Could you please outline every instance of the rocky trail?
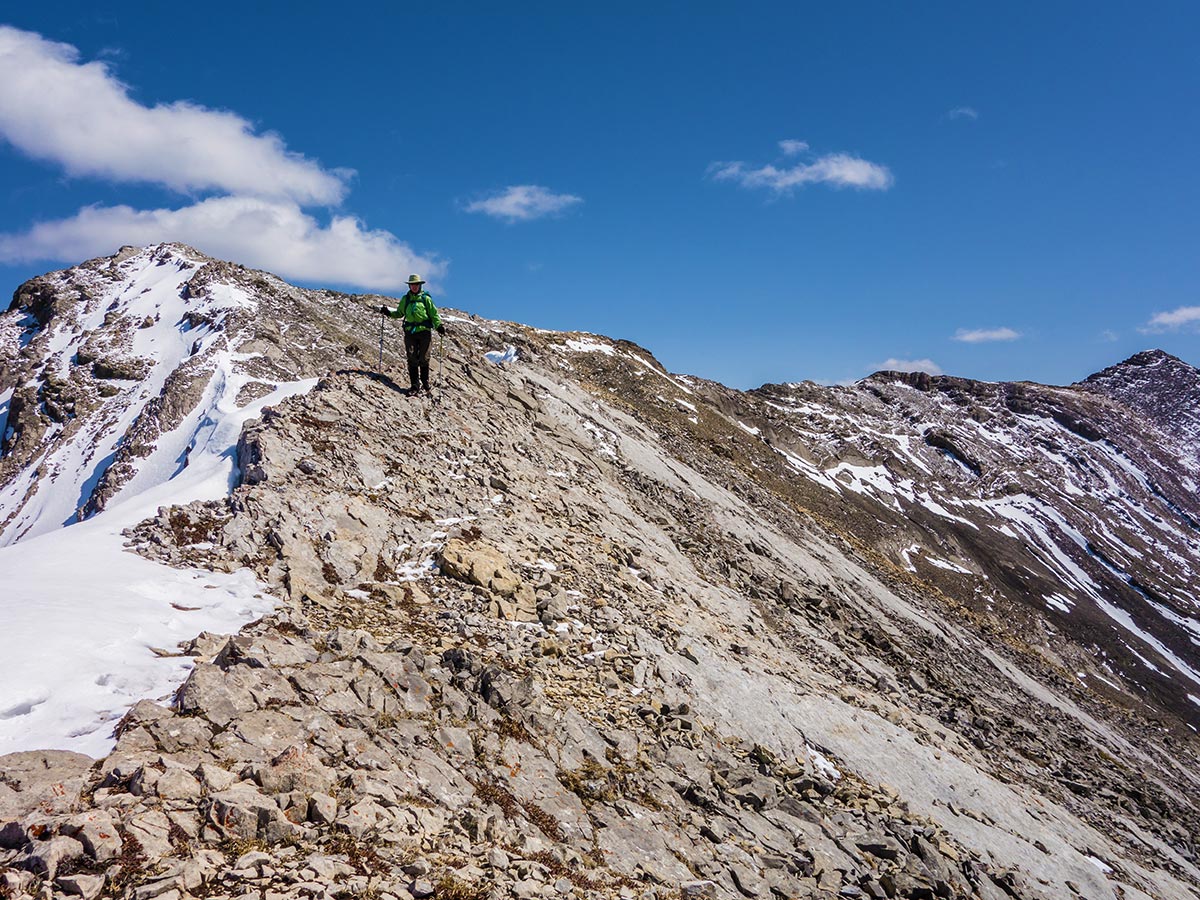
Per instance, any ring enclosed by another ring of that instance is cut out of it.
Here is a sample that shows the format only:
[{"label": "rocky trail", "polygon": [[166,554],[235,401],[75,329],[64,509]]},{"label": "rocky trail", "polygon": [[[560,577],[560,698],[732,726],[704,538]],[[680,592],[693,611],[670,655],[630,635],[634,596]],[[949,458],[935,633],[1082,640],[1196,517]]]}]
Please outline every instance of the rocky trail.
[{"label": "rocky trail", "polygon": [[[124,533],[129,550],[167,565],[217,573],[250,569],[279,604],[235,635],[201,634],[178,649],[196,665],[173,698],[137,703],[122,720],[106,759],[43,749],[0,757],[0,895],[208,899],[645,897],[798,898],[1192,898],[1200,888],[1197,740],[1170,700],[1153,708],[1138,690],[1096,691],[1076,676],[1069,642],[1012,623],[1020,607],[1003,589],[982,600],[967,572],[905,564],[897,554],[929,525],[874,497],[798,477],[781,449],[813,465],[839,433],[806,443],[764,398],[669,374],[640,346],[448,314],[437,400],[404,396],[390,346],[385,373],[374,372],[372,299],[348,300],[336,330],[303,310],[328,310],[325,293],[273,286],[303,324],[309,357],[259,314],[279,353],[252,359],[262,380],[320,376],[314,388],[271,405],[237,440],[238,485],[228,497],[169,506]],[[935,551],[983,571],[1010,551],[982,558],[952,536]],[[921,464],[962,467],[931,443]],[[1162,583],[1187,582],[1181,562],[1167,562]],[[30,437],[8,442],[9,454],[34,459]],[[947,431],[955,451],[997,465]],[[916,404],[926,385],[891,389]],[[138,455],[130,453],[122,478],[136,478]],[[1185,537],[1171,551],[1189,560]]]}]

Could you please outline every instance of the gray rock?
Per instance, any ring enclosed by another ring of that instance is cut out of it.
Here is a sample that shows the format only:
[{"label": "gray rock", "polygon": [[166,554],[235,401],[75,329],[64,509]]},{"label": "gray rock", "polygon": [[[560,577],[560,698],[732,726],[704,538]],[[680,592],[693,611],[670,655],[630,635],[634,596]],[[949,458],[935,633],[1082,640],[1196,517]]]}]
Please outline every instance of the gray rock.
[{"label": "gray rock", "polygon": [[4,773],[4,785],[9,789],[0,795],[0,824],[17,819],[36,810],[48,816],[68,812],[74,808],[85,780],[95,761],[85,755],[66,751],[24,751],[0,756],[0,772]]},{"label": "gray rock", "polygon": [[79,859],[87,854],[81,842],[65,836],[57,836],[48,840],[35,841],[28,845],[27,851],[15,860],[16,867],[31,871],[49,880],[54,879],[61,864]]},{"label": "gray rock", "polygon": [[178,695],[178,706],[182,712],[200,714],[218,727],[224,727],[240,715],[256,709],[257,705],[246,680],[238,670],[226,671],[213,664],[199,663],[193,670]]},{"label": "gray rock", "polygon": [[889,835],[874,832],[855,839],[855,844],[862,850],[872,855],[880,858],[894,861],[899,859],[907,854],[902,845],[894,838]]},{"label": "gray rock", "polygon": [[68,895],[77,896],[85,900],[95,900],[103,890],[106,880],[103,874],[92,875],[92,874],[77,873],[69,876],[62,876],[56,879],[55,886]]},{"label": "gray rock", "polygon": [[155,786],[155,790],[158,796],[165,800],[199,800],[201,793],[201,785],[195,777],[183,769],[169,768],[159,778]]},{"label": "gray rock", "polygon": [[61,827],[64,832],[80,841],[89,856],[99,862],[106,862],[121,854],[122,842],[112,813],[102,809],[92,809],[72,817]]},{"label": "gray rock", "polygon": [[234,864],[234,869],[256,869],[261,870],[263,866],[272,863],[272,858],[270,854],[260,851],[250,851],[240,855]]},{"label": "gray rock", "polygon": [[336,779],[336,773],[322,763],[317,755],[302,745],[292,745],[273,759],[269,765],[255,767],[253,777],[266,794],[275,794],[299,791],[307,794],[327,792]]},{"label": "gray rock", "polygon": [[309,799],[309,819],[317,824],[330,825],[334,823],[338,810],[338,802],[334,797],[320,793],[314,793]]},{"label": "gray rock", "polygon": [[156,747],[167,753],[175,753],[192,748],[204,748],[212,741],[213,729],[205,720],[197,717],[172,716],[146,725],[146,729],[154,739]]},{"label": "gray rock", "polygon": [[277,803],[252,785],[242,782],[227,790],[213,794],[210,798],[208,820],[223,836],[249,839],[260,838],[269,842],[276,842],[290,836],[294,830],[292,824],[285,819]]},{"label": "gray rock", "polygon": [[756,810],[760,810],[774,806],[778,803],[779,795],[777,782],[773,779],[762,777],[755,777],[733,788],[731,792],[734,798]]},{"label": "gray rock", "polygon": [[483,543],[468,544],[456,537],[447,542],[438,558],[438,563],[443,574],[461,581],[487,588],[502,597],[514,597],[522,586],[522,580],[508,568],[508,561],[498,549]]},{"label": "gray rock", "polygon": [[151,810],[132,817],[126,824],[126,832],[140,844],[148,860],[155,861],[171,855],[173,850],[170,840],[170,820],[162,811]]},{"label": "gray rock", "polygon": [[178,882],[178,877],[173,875],[168,877],[152,880],[138,886],[132,891],[133,900],[155,900],[155,898],[166,898],[173,894],[178,897],[179,893],[176,889]]},{"label": "gray rock", "polygon": [[381,819],[385,821],[390,818],[384,808],[377,803],[369,799],[363,799],[353,804],[338,816],[335,825],[341,830],[356,838],[361,838],[368,832],[376,828]]},{"label": "gray rock", "polygon": [[208,763],[202,763],[197,769],[195,773],[203,787],[210,793],[214,793],[226,790],[239,780],[237,776],[222,767]]},{"label": "gray rock", "polygon": [[729,871],[735,885],[742,894],[749,897],[758,897],[768,890],[760,875],[748,865],[735,863],[729,866]]}]

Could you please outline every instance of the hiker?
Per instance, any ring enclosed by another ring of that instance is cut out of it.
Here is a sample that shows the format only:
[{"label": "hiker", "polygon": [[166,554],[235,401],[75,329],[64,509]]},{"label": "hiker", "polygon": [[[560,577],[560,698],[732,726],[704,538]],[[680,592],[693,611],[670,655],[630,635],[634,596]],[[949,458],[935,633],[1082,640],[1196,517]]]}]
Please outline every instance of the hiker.
[{"label": "hiker", "polygon": [[437,310],[429,294],[423,290],[424,282],[418,274],[412,274],[408,279],[409,291],[403,297],[394,311],[385,306],[379,307],[380,313],[391,318],[402,318],[411,395],[415,395],[420,391],[430,392],[429,378],[432,331],[436,330],[442,336],[446,331],[442,324]]}]

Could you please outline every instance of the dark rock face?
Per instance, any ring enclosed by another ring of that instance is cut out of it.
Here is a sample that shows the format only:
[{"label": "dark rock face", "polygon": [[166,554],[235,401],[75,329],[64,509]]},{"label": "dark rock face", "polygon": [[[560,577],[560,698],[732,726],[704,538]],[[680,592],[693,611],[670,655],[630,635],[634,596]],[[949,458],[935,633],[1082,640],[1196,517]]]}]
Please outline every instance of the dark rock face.
[{"label": "dark rock face", "polygon": [[1077,386],[1110,397],[1142,415],[1163,431],[1177,438],[1194,453],[1200,453],[1200,375],[1194,367],[1160,349],[1138,353],[1121,363],[1090,376]]},{"label": "dark rock face", "polygon": [[[105,307],[148,272],[186,294],[174,312],[185,354],[138,416],[112,469],[112,492],[134,476],[167,423],[183,421],[200,404],[216,354],[233,348],[264,381],[322,375],[313,390],[277,404],[243,430],[237,450],[242,480],[229,498],[165,509],[126,533],[132,550],[169,565],[226,571],[249,567],[279,599],[279,611],[231,636],[202,634],[182,647],[195,666],[172,701],[138,703],[122,721],[114,752],[100,762],[49,753],[0,758],[0,890],[11,896],[301,898],[346,894],[381,897],[770,897],[1191,898],[1200,886],[1196,684],[1197,461],[1180,436],[1125,396],[1166,365],[1179,397],[1196,370],[1153,358],[1069,388],[882,373],[850,388],[775,384],[747,394],[665,371],[643,347],[588,335],[551,333],[454,314],[437,378],[440,400],[404,397],[391,373],[404,368],[389,342],[384,373],[345,360],[345,347],[375,347],[378,301],[298,288],[174,247],[128,252],[50,277],[0,323],[0,335],[26,335],[4,363],[38,384],[18,409],[19,432],[67,433],[107,410],[92,366],[113,349]],[[73,291],[86,280],[100,299],[82,361],[34,376],[64,309],[90,309]],[[18,434],[1,464],[4,479],[19,478],[35,457]],[[116,309],[140,332],[149,314],[130,302]],[[483,353],[512,347],[517,359],[493,366]]]}]

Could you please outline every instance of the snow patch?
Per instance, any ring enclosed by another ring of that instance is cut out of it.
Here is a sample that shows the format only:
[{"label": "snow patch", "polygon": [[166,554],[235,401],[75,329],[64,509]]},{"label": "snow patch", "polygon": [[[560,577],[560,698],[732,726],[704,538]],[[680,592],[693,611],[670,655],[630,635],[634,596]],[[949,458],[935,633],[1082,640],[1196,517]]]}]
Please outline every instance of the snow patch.
[{"label": "snow patch", "polygon": [[504,351],[491,351],[484,353],[484,358],[493,364],[500,365],[512,363],[517,361],[519,357],[517,349],[511,345],[507,345]]},{"label": "snow patch", "polygon": [[616,352],[612,346],[592,340],[567,340],[563,346],[570,352],[598,352],[611,356],[615,356]]}]

